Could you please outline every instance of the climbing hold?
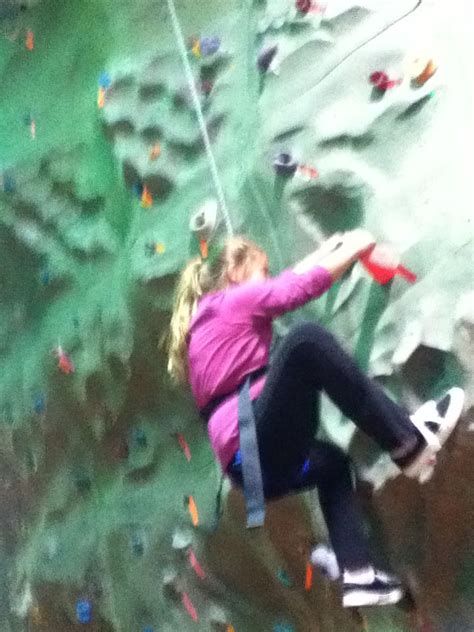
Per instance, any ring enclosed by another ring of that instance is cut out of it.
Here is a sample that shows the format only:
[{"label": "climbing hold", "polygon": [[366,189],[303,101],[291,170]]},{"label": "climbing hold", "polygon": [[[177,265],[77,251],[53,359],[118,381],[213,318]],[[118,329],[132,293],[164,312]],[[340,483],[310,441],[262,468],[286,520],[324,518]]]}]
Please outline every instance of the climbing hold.
[{"label": "climbing hold", "polygon": [[193,497],[191,496],[185,496],[185,506],[187,507],[190,514],[193,526],[198,526],[199,522],[199,516],[196,504]]},{"label": "climbing hold", "polygon": [[16,183],[14,177],[9,174],[5,173],[0,175],[0,188],[6,193],[11,193],[15,192],[16,188]]},{"label": "climbing hold", "polygon": [[278,46],[276,45],[269,48],[263,49],[258,58],[257,65],[258,68],[261,73],[264,73],[268,71],[276,55],[278,50]]},{"label": "climbing hold", "polygon": [[133,553],[136,557],[140,557],[143,556],[144,552],[144,544],[142,536],[138,533],[134,533],[132,536],[131,541],[131,548]]},{"label": "climbing hold", "polygon": [[156,243],[155,246],[155,252],[158,254],[164,254],[164,253],[166,249],[164,244],[162,243]]},{"label": "climbing hold", "polygon": [[51,280],[51,273],[49,269],[48,268],[44,268],[40,273],[40,282],[44,285],[48,285]]},{"label": "climbing hold", "polygon": [[400,84],[402,80],[391,80],[386,72],[380,71],[375,71],[370,75],[369,80],[379,91],[383,92],[396,86]]},{"label": "climbing hold", "polygon": [[144,628],[143,628],[142,632],[155,632],[153,627],[148,626]]},{"label": "climbing hold", "polygon": [[289,588],[293,585],[291,579],[283,568],[282,568],[277,571],[277,578],[280,583],[286,587]]},{"label": "climbing hold", "polygon": [[309,472],[310,464],[310,459],[306,459],[302,467],[301,471],[301,475],[304,476]]},{"label": "climbing hold", "polygon": [[76,613],[77,621],[83,624],[87,624],[91,623],[92,619],[92,606],[89,600],[83,599],[85,600],[79,600],[76,605]]},{"label": "climbing hold", "polygon": [[211,92],[213,88],[213,86],[212,82],[208,80],[205,80],[201,82],[201,90],[205,95],[209,95]]},{"label": "climbing hold", "polygon": [[299,12],[303,14],[305,14],[309,13],[312,7],[312,0],[296,0],[296,7]]},{"label": "climbing hold", "polygon": [[98,108],[101,109],[105,106],[105,99],[106,91],[103,87],[99,87],[97,100]]},{"label": "climbing hold", "polygon": [[208,241],[216,226],[217,222],[218,202],[214,199],[209,199],[204,202],[193,215],[190,220],[189,227],[190,231],[197,235],[199,240],[203,240]]},{"label": "climbing hold", "polygon": [[215,54],[219,49],[221,44],[220,40],[216,35],[211,37],[204,37],[200,39],[200,51],[203,56],[209,56]]},{"label": "climbing hold", "polygon": [[105,71],[102,71],[99,77],[99,86],[105,89],[105,90],[109,88],[111,84],[111,79],[109,73]]},{"label": "climbing hold", "polygon": [[273,627],[273,632],[295,632],[295,631],[294,627],[290,624],[282,622],[277,622]]},{"label": "climbing hold", "polygon": [[141,448],[146,448],[147,446],[147,439],[145,431],[141,428],[134,428],[132,431],[132,441],[134,446]]},{"label": "climbing hold", "polygon": [[301,179],[308,182],[320,176],[318,170],[313,167],[306,165],[299,165],[297,168],[296,173]]},{"label": "climbing hold", "polygon": [[198,561],[193,550],[190,548],[188,552],[188,556],[189,562],[191,566],[194,570],[200,579],[205,579],[206,576],[204,571]]},{"label": "climbing hold", "polygon": [[150,208],[153,204],[153,198],[150,192],[147,187],[148,186],[144,186],[143,189],[141,199],[141,204],[143,208]]},{"label": "climbing hold", "polygon": [[160,155],[161,153],[161,147],[160,143],[155,143],[150,150],[149,156],[149,160],[152,161],[156,160]]},{"label": "climbing hold", "polygon": [[136,197],[141,198],[143,191],[143,186],[141,183],[137,182],[132,187],[132,191]]},{"label": "climbing hold", "polygon": [[191,454],[189,446],[183,434],[179,432],[175,432],[174,435],[176,438],[187,460],[190,461],[191,459]]},{"label": "climbing hold", "polygon": [[71,360],[67,354],[63,350],[61,346],[58,346],[53,352],[58,358],[58,367],[63,373],[68,374],[74,373],[75,368]]},{"label": "climbing hold", "polygon": [[161,255],[165,253],[166,249],[165,245],[163,243],[151,242],[145,246],[146,253],[149,255],[153,255],[157,254]]},{"label": "climbing hold", "polygon": [[409,282],[414,283],[418,276],[400,264],[400,258],[393,248],[387,244],[378,244],[360,258],[362,264],[377,283],[384,285],[394,278],[394,276],[399,275]]},{"label": "climbing hold", "polygon": [[200,252],[202,259],[208,259],[209,253],[208,244],[207,240],[203,239],[200,239]]},{"label": "climbing hold", "polygon": [[30,28],[27,31],[25,43],[27,50],[32,51],[34,48],[34,35]]},{"label": "climbing hold", "polygon": [[185,592],[183,593],[182,594],[182,602],[185,608],[192,619],[196,622],[198,621],[198,615],[196,610],[187,593]]},{"label": "climbing hold", "polygon": [[44,412],[46,407],[45,403],[45,399],[43,395],[42,394],[38,394],[35,398],[34,405],[34,409],[37,414],[40,414]]},{"label": "climbing hold", "polygon": [[417,87],[423,86],[435,73],[437,69],[435,62],[431,59],[427,60],[429,61],[423,60],[425,61],[416,60],[412,69],[412,84]]},{"label": "climbing hold", "polygon": [[273,164],[274,168],[279,175],[290,176],[294,175],[298,166],[298,164],[289,153],[283,152],[276,155],[274,159]]},{"label": "climbing hold", "polygon": [[310,591],[312,587],[313,581],[313,567],[311,563],[307,562],[306,566],[305,581],[305,589],[306,591]]}]

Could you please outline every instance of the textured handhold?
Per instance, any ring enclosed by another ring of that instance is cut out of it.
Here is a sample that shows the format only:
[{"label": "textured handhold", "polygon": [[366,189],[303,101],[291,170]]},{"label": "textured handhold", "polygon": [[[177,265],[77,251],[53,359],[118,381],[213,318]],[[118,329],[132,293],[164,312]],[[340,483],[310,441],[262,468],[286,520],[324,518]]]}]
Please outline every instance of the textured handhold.
[{"label": "textured handhold", "polygon": [[296,171],[298,164],[289,153],[282,152],[276,155],[273,162],[273,166],[278,174],[288,176],[293,176]]},{"label": "textured handhold", "polygon": [[259,71],[263,73],[268,71],[271,65],[272,61],[273,61],[278,50],[278,46],[276,45],[269,48],[264,49],[260,54],[258,58],[257,65]]},{"label": "textured handhold", "polygon": [[76,605],[76,613],[77,621],[83,624],[87,624],[91,623],[92,619],[92,606],[89,600],[83,599],[85,600],[79,600]]}]

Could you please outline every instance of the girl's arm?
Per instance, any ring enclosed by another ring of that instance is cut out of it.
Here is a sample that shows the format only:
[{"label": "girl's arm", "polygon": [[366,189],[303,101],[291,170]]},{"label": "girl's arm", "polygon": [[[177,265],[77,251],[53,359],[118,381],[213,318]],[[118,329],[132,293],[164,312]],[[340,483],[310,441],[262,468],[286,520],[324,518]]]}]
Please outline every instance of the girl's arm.
[{"label": "girl's arm", "polygon": [[322,266],[329,272],[333,281],[338,280],[351,265],[356,261],[375,244],[374,238],[368,231],[361,229],[357,229],[343,234],[339,233],[334,235],[329,239],[317,250],[298,263],[292,270],[297,274],[303,274],[316,266]]}]

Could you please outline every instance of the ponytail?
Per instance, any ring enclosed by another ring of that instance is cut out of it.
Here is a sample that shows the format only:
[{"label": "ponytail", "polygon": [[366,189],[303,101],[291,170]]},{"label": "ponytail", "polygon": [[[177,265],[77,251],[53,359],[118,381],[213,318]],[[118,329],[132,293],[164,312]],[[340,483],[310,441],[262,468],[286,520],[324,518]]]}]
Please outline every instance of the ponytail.
[{"label": "ponytail", "polygon": [[186,339],[189,329],[190,322],[199,298],[203,293],[200,280],[202,261],[199,257],[191,260],[181,274],[175,293],[174,303],[168,336],[168,372],[175,382],[185,382],[187,378],[187,350]]}]

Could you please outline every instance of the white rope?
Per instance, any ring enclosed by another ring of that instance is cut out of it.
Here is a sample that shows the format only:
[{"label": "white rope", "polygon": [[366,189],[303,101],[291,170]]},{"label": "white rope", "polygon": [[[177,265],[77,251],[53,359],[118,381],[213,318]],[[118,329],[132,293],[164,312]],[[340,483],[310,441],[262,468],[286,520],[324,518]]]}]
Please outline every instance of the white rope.
[{"label": "white rope", "polygon": [[220,180],[216,162],[213,153],[205,121],[191,68],[181,27],[178,18],[173,0],[167,0],[169,10],[178,45],[196,112],[197,117],[204,143],[219,203],[223,213],[228,235],[233,235],[234,233],[230,216],[226,203],[223,188]]}]

